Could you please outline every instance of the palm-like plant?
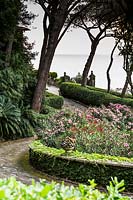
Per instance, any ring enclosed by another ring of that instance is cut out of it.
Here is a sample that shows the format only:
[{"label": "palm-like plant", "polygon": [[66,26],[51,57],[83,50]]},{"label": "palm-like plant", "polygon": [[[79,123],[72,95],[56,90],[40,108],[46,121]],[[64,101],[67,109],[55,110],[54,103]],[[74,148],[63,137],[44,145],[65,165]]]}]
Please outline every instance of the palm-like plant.
[{"label": "palm-like plant", "polygon": [[18,104],[22,97],[23,87],[23,80],[21,74],[17,73],[13,73],[15,72],[10,68],[2,70],[0,70],[0,78],[1,82],[0,89],[0,94],[8,97],[11,99],[12,99],[13,103],[14,102]]},{"label": "palm-like plant", "polygon": [[8,98],[4,96],[0,96],[0,137],[6,139],[14,139],[18,137],[18,133],[20,138],[21,134],[22,136],[22,131],[20,125],[21,117],[21,113],[20,109],[13,105],[9,98]]}]

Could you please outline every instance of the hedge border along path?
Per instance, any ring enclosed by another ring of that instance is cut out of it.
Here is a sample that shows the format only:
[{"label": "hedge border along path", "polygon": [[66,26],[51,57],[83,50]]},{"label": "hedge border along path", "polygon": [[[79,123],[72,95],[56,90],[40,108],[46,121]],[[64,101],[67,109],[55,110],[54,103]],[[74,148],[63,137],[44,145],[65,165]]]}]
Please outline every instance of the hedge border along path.
[{"label": "hedge border along path", "polygon": [[95,179],[96,182],[101,186],[105,186],[111,179],[111,177],[117,177],[119,181],[123,179],[124,179],[125,183],[126,190],[132,192],[133,192],[133,158],[116,157],[97,154],[90,154],[78,152],[72,152],[66,155],[64,149],[58,149],[52,148],[45,146],[39,141],[34,141],[30,146],[29,152],[29,156],[30,162],[32,166],[38,169],[51,175],[53,175],[58,176],[62,178],[66,178],[73,181],[84,183],[88,183],[88,179]]},{"label": "hedge border along path", "polygon": [[119,97],[106,92],[98,91],[95,88],[94,90],[90,89],[87,87],[82,87],[80,84],[68,82],[65,82],[61,84],[60,88],[60,92],[63,97],[72,99],[82,103],[86,105],[99,106],[103,104],[104,105],[109,105],[109,103],[115,103],[124,104],[133,108],[133,99],[127,98],[121,98]]}]

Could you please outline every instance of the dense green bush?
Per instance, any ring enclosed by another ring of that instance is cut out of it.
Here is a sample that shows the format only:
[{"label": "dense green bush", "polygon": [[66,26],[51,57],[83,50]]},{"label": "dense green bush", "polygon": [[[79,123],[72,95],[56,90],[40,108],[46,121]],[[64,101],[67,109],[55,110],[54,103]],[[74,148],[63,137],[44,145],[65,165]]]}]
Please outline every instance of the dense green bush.
[{"label": "dense green bush", "polygon": [[[10,67],[2,70],[0,70],[0,78],[1,82],[0,87],[0,95],[3,95],[11,99],[13,103],[17,105],[18,106],[22,105],[30,107],[32,99],[33,93],[35,87],[36,81],[36,71],[32,70],[33,69],[14,69]],[[24,68],[24,66],[22,67]]]},{"label": "dense green bush", "polygon": [[71,98],[80,102],[85,103],[83,104],[93,105],[97,105],[97,106],[101,105],[105,96],[105,94],[104,93],[91,90],[87,89],[86,87],[82,87],[78,84],[72,83],[68,83],[68,82],[66,83],[62,83],[60,89],[61,94],[65,97]]},{"label": "dense green bush", "polygon": [[13,103],[17,104],[20,103],[21,99],[22,99],[23,85],[23,79],[21,74],[16,72],[14,72],[12,68],[6,68],[8,69],[0,70],[0,78],[1,82],[0,87],[0,95],[3,95],[11,99]]},{"label": "dense green bush", "polygon": [[52,80],[56,79],[58,75],[57,76],[57,72],[49,72],[49,76]]},{"label": "dense green bush", "polygon": [[0,96],[0,138],[3,139],[16,139],[18,138],[31,136],[34,134],[33,125],[34,122],[33,121],[31,122],[28,117],[26,113],[26,110],[23,110],[23,111],[15,105],[14,105],[10,99],[4,96]]},{"label": "dense green bush", "polygon": [[78,152],[79,151],[73,152],[75,151],[64,153],[66,152],[62,149],[58,149],[52,148],[45,146],[38,141],[34,141],[30,146],[30,163],[36,168],[43,171],[53,175],[65,178],[79,182],[86,183],[88,182],[88,179],[95,179],[98,184],[101,185],[105,186],[105,184],[109,181],[111,177],[113,177],[117,176],[119,180],[124,179],[125,181],[125,185],[127,190],[132,191],[133,185],[132,186],[133,168],[133,160],[131,159],[126,158],[122,157],[115,157],[97,154],[90,154]]},{"label": "dense green bush", "polygon": [[[88,89],[102,92],[107,93],[107,90],[102,88],[99,88],[91,86],[87,86]],[[113,90],[111,90],[109,94],[115,95],[116,96],[121,97],[121,93]],[[125,98],[132,98],[133,100],[133,96],[131,94],[127,94],[126,93]]]},{"label": "dense green bush", "polygon": [[45,104],[52,107],[57,109],[61,109],[63,105],[64,101],[63,97],[57,95],[47,92],[46,91],[46,95],[44,103]]},{"label": "dense green bush", "polygon": [[8,179],[0,179],[0,199],[3,200],[10,200],[8,199],[15,200],[19,199],[24,200],[116,200],[114,199],[121,200],[130,200],[130,198],[126,196],[125,197],[120,194],[124,189],[124,181],[118,182],[117,178],[112,179],[110,182],[109,186],[107,186],[107,193],[103,192],[101,192],[97,189],[95,189],[96,185],[97,184],[93,181],[95,180],[88,181],[90,185],[84,185],[80,184],[80,185],[76,187],[72,186],[65,186],[64,183],[60,184],[53,182],[49,184],[44,180],[40,180],[42,181],[36,183],[33,181],[31,185],[26,185],[20,182],[16,181],[16,179],[12,177]]},{"label": "dense green bush", "polygon": [[78,84],[72,83],[68,83],[62,83],[60,87],[60,91],[63,96],[66,97],[71,98],[78,101],[88,105],[93,105],[98,106],[104,104],[104,105],[108,105],[110,103],[116,103],[125,104],[129,106],[133,107],[133,100],[128,98],[121,98],[114,95],[109,94],[102,91],[105,89],[101,89],[101,91],[92,90],[93,89],[88,89],[88,87],[82,87]]},{"label": "dense green bush", "polygon": [[18,131],[21,136],[21,130],[20,126],[21,118],[21,112],[19,108],[15,107],[9,99],[10,98],[8,98],[4,96],[0,96],[0,137],[5,139],[6,138],[16,138],[16,136],[18,133]]}]

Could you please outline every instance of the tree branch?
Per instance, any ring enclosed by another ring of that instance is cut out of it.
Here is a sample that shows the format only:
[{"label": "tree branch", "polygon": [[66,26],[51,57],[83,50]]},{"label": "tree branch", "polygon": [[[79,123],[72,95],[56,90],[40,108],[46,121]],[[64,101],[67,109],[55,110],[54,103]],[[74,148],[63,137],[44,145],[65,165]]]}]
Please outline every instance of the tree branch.
[{"label": "tree branch", "polygon": [[50,13],[48,8],[46,7],[44,3],[46,3],[42,0],[38,0],[39,5],[40,5],[47,14],[49,17],[50,19],[52,17]]},{"label": "tree branch", "polygon": [[77,17],[78,17],[80,13],[82,13],[86,8],[87,10],[87,7],[91,5],[92,2],[89,3],[83,7],[80,11],[77,12],[69,22],[64,30],[58,39],[57,44],[58,46],[58,44],[64,35],[65,33],[68,29],[72,23],[76,18]]}]

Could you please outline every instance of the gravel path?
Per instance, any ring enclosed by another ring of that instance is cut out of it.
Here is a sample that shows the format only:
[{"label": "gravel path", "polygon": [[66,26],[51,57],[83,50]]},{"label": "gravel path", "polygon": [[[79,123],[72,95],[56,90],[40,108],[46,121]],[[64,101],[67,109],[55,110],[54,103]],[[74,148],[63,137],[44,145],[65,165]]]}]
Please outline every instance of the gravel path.
[{"label": "gravel path", "polygon": [[31,142],[34,139],[32,138],[28,138],[24,139],[21,139],[13,141],[3,142],[0,143],[0,178],[7,178],[11,176],[17,177],[15,178],[25,183],[31,183],[31,181],[33,178],[37,180],[38,177],[39,179],[39,175],[37,178],[34,174],[33,176],[34,169],[29,165],[28,160],[28,146]]},{"label": "gravel path", "polygon": [[[84,112],[88,107],[88,106],[82,104],[77,102],[70,99],[64,98],[64,106],[62,107],[67,108],[73,111],[77,109],[78,109]],[[59,89],[57,87],[51,86],[47,86],[48,91],[54,94],[59,95]]]}]

